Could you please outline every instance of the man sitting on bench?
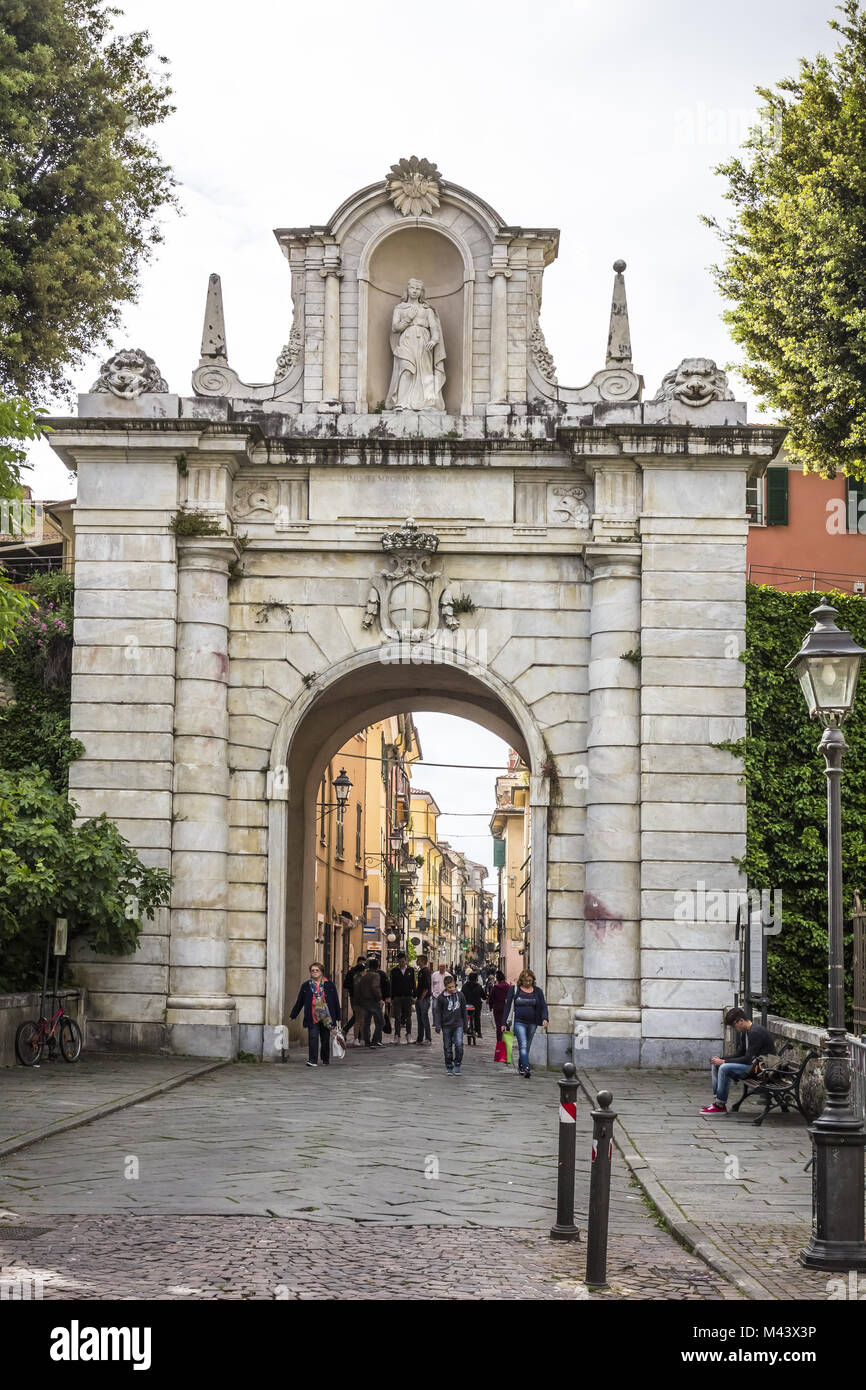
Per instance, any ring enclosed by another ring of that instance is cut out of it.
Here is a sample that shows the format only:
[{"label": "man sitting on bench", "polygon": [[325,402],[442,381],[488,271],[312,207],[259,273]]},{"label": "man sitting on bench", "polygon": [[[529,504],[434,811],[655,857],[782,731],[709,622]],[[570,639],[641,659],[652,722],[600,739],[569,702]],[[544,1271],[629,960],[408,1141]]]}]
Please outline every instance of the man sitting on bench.
[{"label": "man sitting on bench", "polygon": [[735,1031],[747,1033],[747,1049],[745,1054],[723,1058],[717,1055],[711,1059],[714,1103],[701,1109],[702,1114],[711,1115],[727,1113],[727,1099],[732,1081],[746,1077],[751,1071],[757,1058],[775,1052],[775,1044],[769,1031],[760,1024],[754,1023],[747,1018],[742,1008],[734,1007],[726,1012],[724,1020],[726,1026],[733,1027]]}]

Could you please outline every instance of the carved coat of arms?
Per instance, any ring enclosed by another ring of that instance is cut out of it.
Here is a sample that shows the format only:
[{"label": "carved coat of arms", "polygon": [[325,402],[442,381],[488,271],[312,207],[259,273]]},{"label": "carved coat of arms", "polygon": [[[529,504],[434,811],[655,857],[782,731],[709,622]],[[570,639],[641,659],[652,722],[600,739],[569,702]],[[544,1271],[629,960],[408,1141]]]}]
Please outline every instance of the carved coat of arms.
[{"label": "carved coat of arms", "polygon": [[412,518],[408,518],[400,529],[382,535],[382,547],[389,557],[389,569],[379,571],[369,590],[363,623],[364,629],[372,629],[378,622],[382,641],[419,642],[430,639],[441,625],[453,630],[460,625],[453,611],[453,601],[442,571],[428,568],[439,546],[439,537],[433,533],[422,532]]}]

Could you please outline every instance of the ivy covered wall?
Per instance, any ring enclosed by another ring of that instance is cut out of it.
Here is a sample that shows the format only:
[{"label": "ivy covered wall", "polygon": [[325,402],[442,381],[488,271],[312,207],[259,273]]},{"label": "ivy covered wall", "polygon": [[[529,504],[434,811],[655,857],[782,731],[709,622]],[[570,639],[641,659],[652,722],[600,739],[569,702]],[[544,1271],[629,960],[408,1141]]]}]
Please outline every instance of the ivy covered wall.
[{"label": "ivy covered wall", "polygon": [[[746,654],[747,738],[729,747],[745,759],[748,813],[747,853],[742,865],[751,887],[782,890],[782,933],[768,938],[768,989],[771,1012],[802,1022],[825,1025],[827,1014],[827,909],[826,785],[824,757],[816,751],[822,726],[809,720],[799,682],[786,667],[813,624],[809,612],[824,600],[838,610],[837,625],[849,629],[855,641],[866,648],[866,598],[839,593],[783,593],[770,588],[747,585]],[[842,814],[845,934],[849,1027],[851,1007],[851,914],[854,888],[866,888],[866,671],[862,672],[855,708],[844,730],[848,746],[842,782]]]}]

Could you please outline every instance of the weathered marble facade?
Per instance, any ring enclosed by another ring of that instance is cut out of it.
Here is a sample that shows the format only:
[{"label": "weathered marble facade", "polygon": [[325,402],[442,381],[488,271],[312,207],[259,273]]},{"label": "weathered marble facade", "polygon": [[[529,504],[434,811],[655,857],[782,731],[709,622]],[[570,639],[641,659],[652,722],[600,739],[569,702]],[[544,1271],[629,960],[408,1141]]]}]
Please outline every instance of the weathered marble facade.
[{"label": "weathered marble facade", "polygon": [[[173,905],[147,926],[138,953],[118,963],[79,952],[77,970],[91,991],[91,1041],[227,1057],[239,1047],[272,1058],[313,941],[311,807],[323,764],[355,729],[396,710],[444,710],[473,718],[505,737],[531,765],[531,962],[551,1001],[550,1058],[562,1059],[576,1040],[592,1063],[706,1060],[728,1001],[731,925],[676,920],[676,893],[743,887],[732,859],[745,849],[745,805],[737,761],[714,745],[744,730],[745,480],[776,454],[782,432],[749,425],[713,362],[685,358],[649,402],[632,363],[622,262],[616,263],[606,364],[584,388],[561,387],[539,323],[543,271],[558,252],[558,232],[509,226],[480,198],[446,181],[427,161],[401,161],[387,177],[344,202],[326,225],[277,231],[290,271],[294,317],[271,383],[246,385],[229,364],[218,276],[209,281],[201,355],[190,396],[173,395],[143,352],[108,363],[74,419],[53,420],[52,445],[80,478],[76,514],[76,616],[72,732],[86,747],[69,780],[83,816],[107,812],[146,859],[174,873]],[[423,282],[428,338],[399,340],[417,362],[443,364],[436,323],[444,340],[443,410],[384,410],[394,363],[395,313],[412,279]],[[180,509],[214,517],[226,535],[176,535],[170,523]]]}]

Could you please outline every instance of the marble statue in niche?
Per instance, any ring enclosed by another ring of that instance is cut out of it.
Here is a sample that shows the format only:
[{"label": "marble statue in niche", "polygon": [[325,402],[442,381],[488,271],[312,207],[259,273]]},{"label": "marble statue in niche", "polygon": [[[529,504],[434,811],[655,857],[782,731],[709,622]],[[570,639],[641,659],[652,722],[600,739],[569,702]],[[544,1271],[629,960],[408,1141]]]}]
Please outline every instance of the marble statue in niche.
[{"label": "marble statue in niche", "polygon": [[396,410],[444,410],[443,389],[445,382],[445,348],[439,315],[425,300],[425,290],[422,280],[414,278],[409,280],[404,297],[395,307],[392,318],[391,345],[394,361],[386,408]]}]

